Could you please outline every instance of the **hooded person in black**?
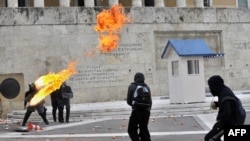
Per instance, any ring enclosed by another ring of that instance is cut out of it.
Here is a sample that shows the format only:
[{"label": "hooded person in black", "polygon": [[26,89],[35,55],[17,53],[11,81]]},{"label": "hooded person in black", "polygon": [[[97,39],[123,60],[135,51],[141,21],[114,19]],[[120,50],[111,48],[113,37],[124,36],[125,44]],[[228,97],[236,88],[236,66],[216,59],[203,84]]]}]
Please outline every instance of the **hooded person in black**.
[{"label": "hooded person in black", "polygon": [[215,102],[211,103],[211,108],[213,109],[217,109],[218,107],[218,113],[216,119],[217,122],[216,122],[211,130],[206,135],[204,139],[206,140],[204,141],[220,141],[220,139],[224,133],[224,126],[229,125],[235,125],[236,123],[236,113],[235,102],[231,100],[223,100],[226,96],[235,97],[236,97],[231,89],[225,85],[224,86],[224,81],[219,75],[215,75],[211,77],[210,77],[208,81],[209,88],[212,95],[218,97],[218,102]]},{"label": "hooded person in black", "polygon": [[47,110],[44,105],[45,101],[43,100],[36,105],[34,106],[30,106],[29,103],[31,100],[39,90],[37,90],[34,83],[30,83],[29,85],[29,89],[25,94],[24,107],[26,110],[26,112],[23,119],[21,126],[25,126],[32,112],[34,112],[36,109],[37,111],[42,118],[46,125],[50,124],[49,123],[46,117],[46,112]]},{"label": "hooded person in black", "polygon": [[[128,88],[127,99],[127,104],[131,106],[132,108],[132,112],[129,120],[128,129],[128,133],[132,141],[151,141],[150,134],[148,128],[148,124],[150,115],[150,111],[152,106],[152,102],[150,89],[146,83],[144,83],[145,78],[143,73],[137,72],[134,77],[134,82],[131,83]],[[150,96],[150,98],[149,107],[145,109],[137,109],[133,104],[133,99],[135,91],[137,87],[137,85],[146,86],[147,89]],[[138,131],[138,127],[139,129],[139,134]]]},{"label": "hooded person in black", "polygon": [[[64,115],[63,110],[64,112],[64,106],[66,110],[66,117],[65,119],[66,123],[69,123],[70,111],[70,100],[73,96],[73,93],[71,87],[64,82],[61,86],[60,89],[60,95],[61,103],[58,108],[60,109],[58,109],[59,111],[59,122],[62,123],[64,122]],[[72,97],[71,97],[67,94],[72,94]]]}]

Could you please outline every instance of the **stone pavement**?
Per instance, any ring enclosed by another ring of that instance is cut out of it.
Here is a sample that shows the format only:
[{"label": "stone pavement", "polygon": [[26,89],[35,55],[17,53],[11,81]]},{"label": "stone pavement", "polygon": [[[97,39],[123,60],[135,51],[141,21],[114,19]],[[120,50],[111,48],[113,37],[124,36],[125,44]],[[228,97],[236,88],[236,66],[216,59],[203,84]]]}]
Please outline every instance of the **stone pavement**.
[{"label": "stone pavement", "polygon": [[[129,114],[125,114],[123,115],[112,115],[104,117],[83,117],[76,119],[71,119],[70,123],[55,123],[50,120],[50,125],[46,125],[41,122],[34,122],[34,124],[38,124],[45,129],[40,131],[20,132],[16,132],[19,123],[14,121],[8,121],[8,129],[5,129],[5,124],[0,124],[0,141],[9,141],[13,140],[18,141],[31,141],[35,140],[42,141],[62,141],[69,140],[76,141],[80,140],[87,141],[109,141],[113,140],[122,141],[130,141],[127,133],[127,129]],[[215,122],[216,112],[212,112],[210,113],[193,114],[165,115],[160,115],[152,113],[149,124],[149,128],[151,135],[152,141],[183,141],[181,140],[190,141],[202,141],[204,136],[210,129]],[[72,105],[72,111],[76,111],[80,109],[84,111],[86,109],[90,107],[102,108],[106,108],[110,107],[119,109],[127,108],[126,102],[116,102],[95,103],[91,104],[84,104]],[[154,98],[153,101],[155,107],[159,107],[164,106],[166,103],[170,104],[168,99],[162,99]],[[250,95],[239,95],[240,99],[244,101],[250,101]],[[246,124],[250,124],[250,119],[249,115],[250,111],[248,111],[247,116]],[[211,102],[212,97],[207,97],[206,100],[207,103]]]},{"label": "stone pavement", "polygon": [[[101,119],[86,119],[86,120],[68,123],[50,123],[50,125],[46,126],[42,123],[38,124],[45,129],[40,131],[22,132],[15,132],[17,125],[10,124],[9,129],[4,129],[4,126],[1,126],[1,132],[0,141],[12,140],[19,141],[24,141],[22,140],[31,141],[35,140],[42,141],[61,141],[70,140],[75,141],[79,140],[88,141],[109,141],[113,140],[122,141],[129,141],[129,138],[127,134],[127,128],[128,118],[121,119],[111,118],[105,118]],[[206,124],[204,119],[215,119],[216,114],[212,113],[212,114],[195,115],[191,116],[171,117],[151,117],[149,125],[152,141],[167,141],[165,140],[174,141],[179,141],[183,140],[188,141],[202,141],[204,136],[208,131],[210,127]],[[250,124],[249,111],[248,116],[245,124]]]},{"label": "stone pavement", "polygon": [[[111,118],[104,118],[102,119],[91,119],[75,122],[59,124],[60,123],[52,123],[48,126],[46,126],[42,123],[39,125],[45,128],[43,131],[19,132],[14,131],[17,125],[10,125],[9,129],[5,129],[2,133],[0,137],[0,141],[8,139],[19,140],[47,140],[70,140],[99,141],[108,141],[112,140],[123,141],[129,141],[129,138],[127,134],[127,128],[128,118],[121,119]],[[198,117],[190,116],[182,117],[158,117],[150,119],[149,127],[153,141],[171,140],[171,141],[188,138],[187,141],[191,140],[195,140],[200,141],[201,139],[207,131],[208,127],[200,123],[200,119]]]}]

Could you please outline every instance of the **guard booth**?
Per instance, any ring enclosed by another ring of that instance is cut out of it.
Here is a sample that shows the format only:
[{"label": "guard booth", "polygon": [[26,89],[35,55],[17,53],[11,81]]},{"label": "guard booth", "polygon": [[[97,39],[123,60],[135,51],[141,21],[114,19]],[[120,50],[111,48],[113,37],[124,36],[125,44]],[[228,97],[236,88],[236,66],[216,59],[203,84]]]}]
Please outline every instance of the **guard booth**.
[{"label": "guard booth", "polygon": [[170,103],[184,103],[205,102],[205,89],[204,66],[204,57],[208,57],[223,56],[223,54],[216,54],[211,50],[203,39],[170,39],[165,47],[161,56],[162,59],[168,59],[168,69],[169,89],[169,93]]}]

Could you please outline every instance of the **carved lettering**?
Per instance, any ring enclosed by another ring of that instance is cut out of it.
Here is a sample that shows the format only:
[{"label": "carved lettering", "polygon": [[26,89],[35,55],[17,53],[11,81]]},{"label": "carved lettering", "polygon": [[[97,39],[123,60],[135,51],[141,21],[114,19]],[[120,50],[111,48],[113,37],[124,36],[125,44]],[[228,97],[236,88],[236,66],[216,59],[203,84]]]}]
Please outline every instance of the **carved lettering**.
[{"label": "carved lettering", "polygon": [[250,50],[250,41],[236,41],[232,43],[234,44],[233,45],[234,49],[241,50]]},{"label": "carved lettering", "polygon": [[122,76],[119,76],[118,69],[115,69],[102,66],[87,66],[86,68],[78,69],[78,71],[77,75],[73,76],[68,80],[72,82],[76,88],[78,87],[82,87],[87,85],[88,87],[95,86],[95,84],[102,85],[107,85],[111,86],[114,85],[118,85],[123,82]]},{"label": "carved lettering", "polygon": [[107,56],[114,56],[125,57],[129,57],[129,54],[132,53],[143,52],[144,50],[141,44],[137,43],[124,43],[119,45],[121,46],[114,51],[110,53],[104,54]]}]

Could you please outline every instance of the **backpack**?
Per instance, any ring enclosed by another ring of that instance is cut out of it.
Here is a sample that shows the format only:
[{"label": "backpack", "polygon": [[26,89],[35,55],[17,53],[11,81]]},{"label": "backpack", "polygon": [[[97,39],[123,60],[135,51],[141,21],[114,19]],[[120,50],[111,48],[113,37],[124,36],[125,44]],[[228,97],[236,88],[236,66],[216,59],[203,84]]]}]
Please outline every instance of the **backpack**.
[{"label": "backpack", "polygon": [[150,108],[151,101],[151,97],[149,92],[149,88],[148,90],[147,86],[139,85],[137,85],[133,95],[133,98],[132,105],[134,109],[146,109]]},{"label": "backpack", "polygon": [[245,121],[246,116],[246,112],[243,106],[241,101],[237,97],[227,96],[222,99],[222,103],[227,100],[232,100],[235,102],[236,110],[235,108],[236,112],[236,121],[238,125],[243,125]]}]

